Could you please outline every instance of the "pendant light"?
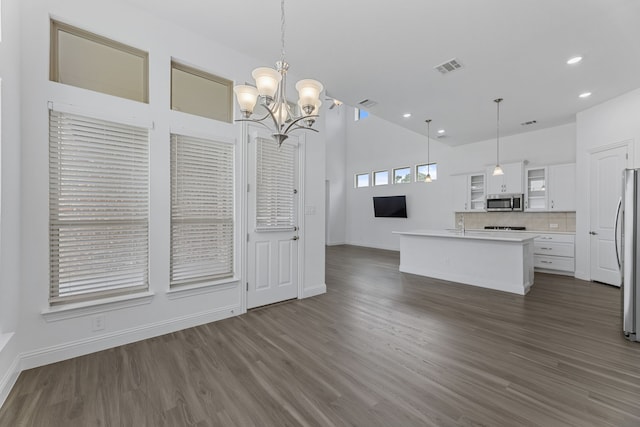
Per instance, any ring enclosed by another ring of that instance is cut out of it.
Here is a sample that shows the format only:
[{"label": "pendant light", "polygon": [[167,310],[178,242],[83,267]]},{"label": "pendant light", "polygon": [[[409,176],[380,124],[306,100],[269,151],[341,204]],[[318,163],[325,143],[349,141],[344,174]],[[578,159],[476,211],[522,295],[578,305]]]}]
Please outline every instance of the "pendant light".
[{"label": "pendant light", "polygon": [[431,183],[432,179],[430,175],[430,162],[429,158],[430,140],[430,125],[431,119],[424,120],[427,124],[427,174],[425,178],[425,182],[427,183]]},{"label": "pendant light", "polygon": [[498,98],[494,100],[497,107],[497,130],[496,135],[497,133],[496,144],[496,165],[493,171],[492,175],[495,176],[503,175],[504,173],[500,165],[499,158],[499,121],[499,117],[500,117],[499,113],[500,109],[499,108],[500,102],[504,100],[502,98]]}]

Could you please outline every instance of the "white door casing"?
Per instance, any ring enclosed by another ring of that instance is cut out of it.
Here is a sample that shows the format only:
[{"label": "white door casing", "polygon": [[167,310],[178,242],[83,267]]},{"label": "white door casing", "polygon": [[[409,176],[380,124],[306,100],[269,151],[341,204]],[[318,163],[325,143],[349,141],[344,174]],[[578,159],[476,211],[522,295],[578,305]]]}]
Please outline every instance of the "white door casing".
[{"label": "white door casing", "polygon": [[615,239],[615,219],[618,202],[622,192],[622,172],[627,166],[629,149],[627,145],[623,145],[592,153],[590,161],[590,186],[591,190],[590,211],[590,270],[591,280],[613,285],[620,286],[621,278],[616,256]]},{"label": "white door casing", "polygon": [[247,248],[247,309],[253,308],[298,297],[299,293],[299,282],[298,263],[299,253],[298,227],[300,190],[301,186],[299,169],[299,145],[297,137],[291,136],[285,141],[280,149],[270,135],[253,131],[249,137],[248,155],[247,222],[248,239]]}]

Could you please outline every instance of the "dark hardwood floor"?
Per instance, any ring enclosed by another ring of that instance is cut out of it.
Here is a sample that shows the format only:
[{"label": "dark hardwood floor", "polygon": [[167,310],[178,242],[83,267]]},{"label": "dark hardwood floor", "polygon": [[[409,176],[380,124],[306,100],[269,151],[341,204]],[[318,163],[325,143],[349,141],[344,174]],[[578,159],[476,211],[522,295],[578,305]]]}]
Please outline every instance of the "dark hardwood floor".
[{"label": "dark hardwood floor", "polygon": [[640,344],[627,342],[621,334],[620,289],[560,276],[537,274],[532,290],[526,297],[398,273],[399,255],[393,252],[343,246],[327,248],[326,282],[329,291],[325,295],[254,310],[245,315],[23,372],[0,412],[0,426],[376,426],[640,426]]}]

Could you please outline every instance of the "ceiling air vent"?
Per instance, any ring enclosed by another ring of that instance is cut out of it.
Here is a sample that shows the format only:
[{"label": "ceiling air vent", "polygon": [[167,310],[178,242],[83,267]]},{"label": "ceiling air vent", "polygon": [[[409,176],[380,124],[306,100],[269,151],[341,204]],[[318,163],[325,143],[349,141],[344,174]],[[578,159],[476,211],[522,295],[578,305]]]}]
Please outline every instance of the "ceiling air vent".
[{"label": "ceiling air vent", "polygon": [[443,74],[447,74],[451,72],[459,69],[462,68],[462,64],[458,61],[460,60],[454,58],[450,60],[435,67],[434,68],[438,71]]},{"label": "ceiling air vent", "polygon": [[376,105],[378,103],[369,99],[366,99],[361,101],[357,104],[359,105],[366,108],[371,108]]},{"label": "ceiling air vent", "polygon": [[521,124],[522,126],[526,126],[533,125],[537,123],[537,120],[533,120],[529,121],[523,122]]}]

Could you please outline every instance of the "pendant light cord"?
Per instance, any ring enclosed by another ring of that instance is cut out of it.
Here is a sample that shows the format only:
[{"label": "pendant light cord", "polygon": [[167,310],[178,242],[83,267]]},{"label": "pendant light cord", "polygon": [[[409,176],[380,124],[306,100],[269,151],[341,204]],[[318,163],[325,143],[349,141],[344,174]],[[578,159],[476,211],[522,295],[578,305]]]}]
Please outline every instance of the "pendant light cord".
[{"label": "pendant light cord", "polygon": [[285,19],[285,13],[284,0],[281,0],[281,62],[283,62],[284,64],[285,58],[285,28],[286,24]]},{"label": "pendant light cord", "polygon": [[504,99],[500,98],[499,98],[494,100],[495,103],[496,101],[497,109],[497,125],[496,132],[497,138],[496,151],[497,149],[496,165],[499,165],[499,140],[500,120],[500,110],[499,106],[501,101]]}]

